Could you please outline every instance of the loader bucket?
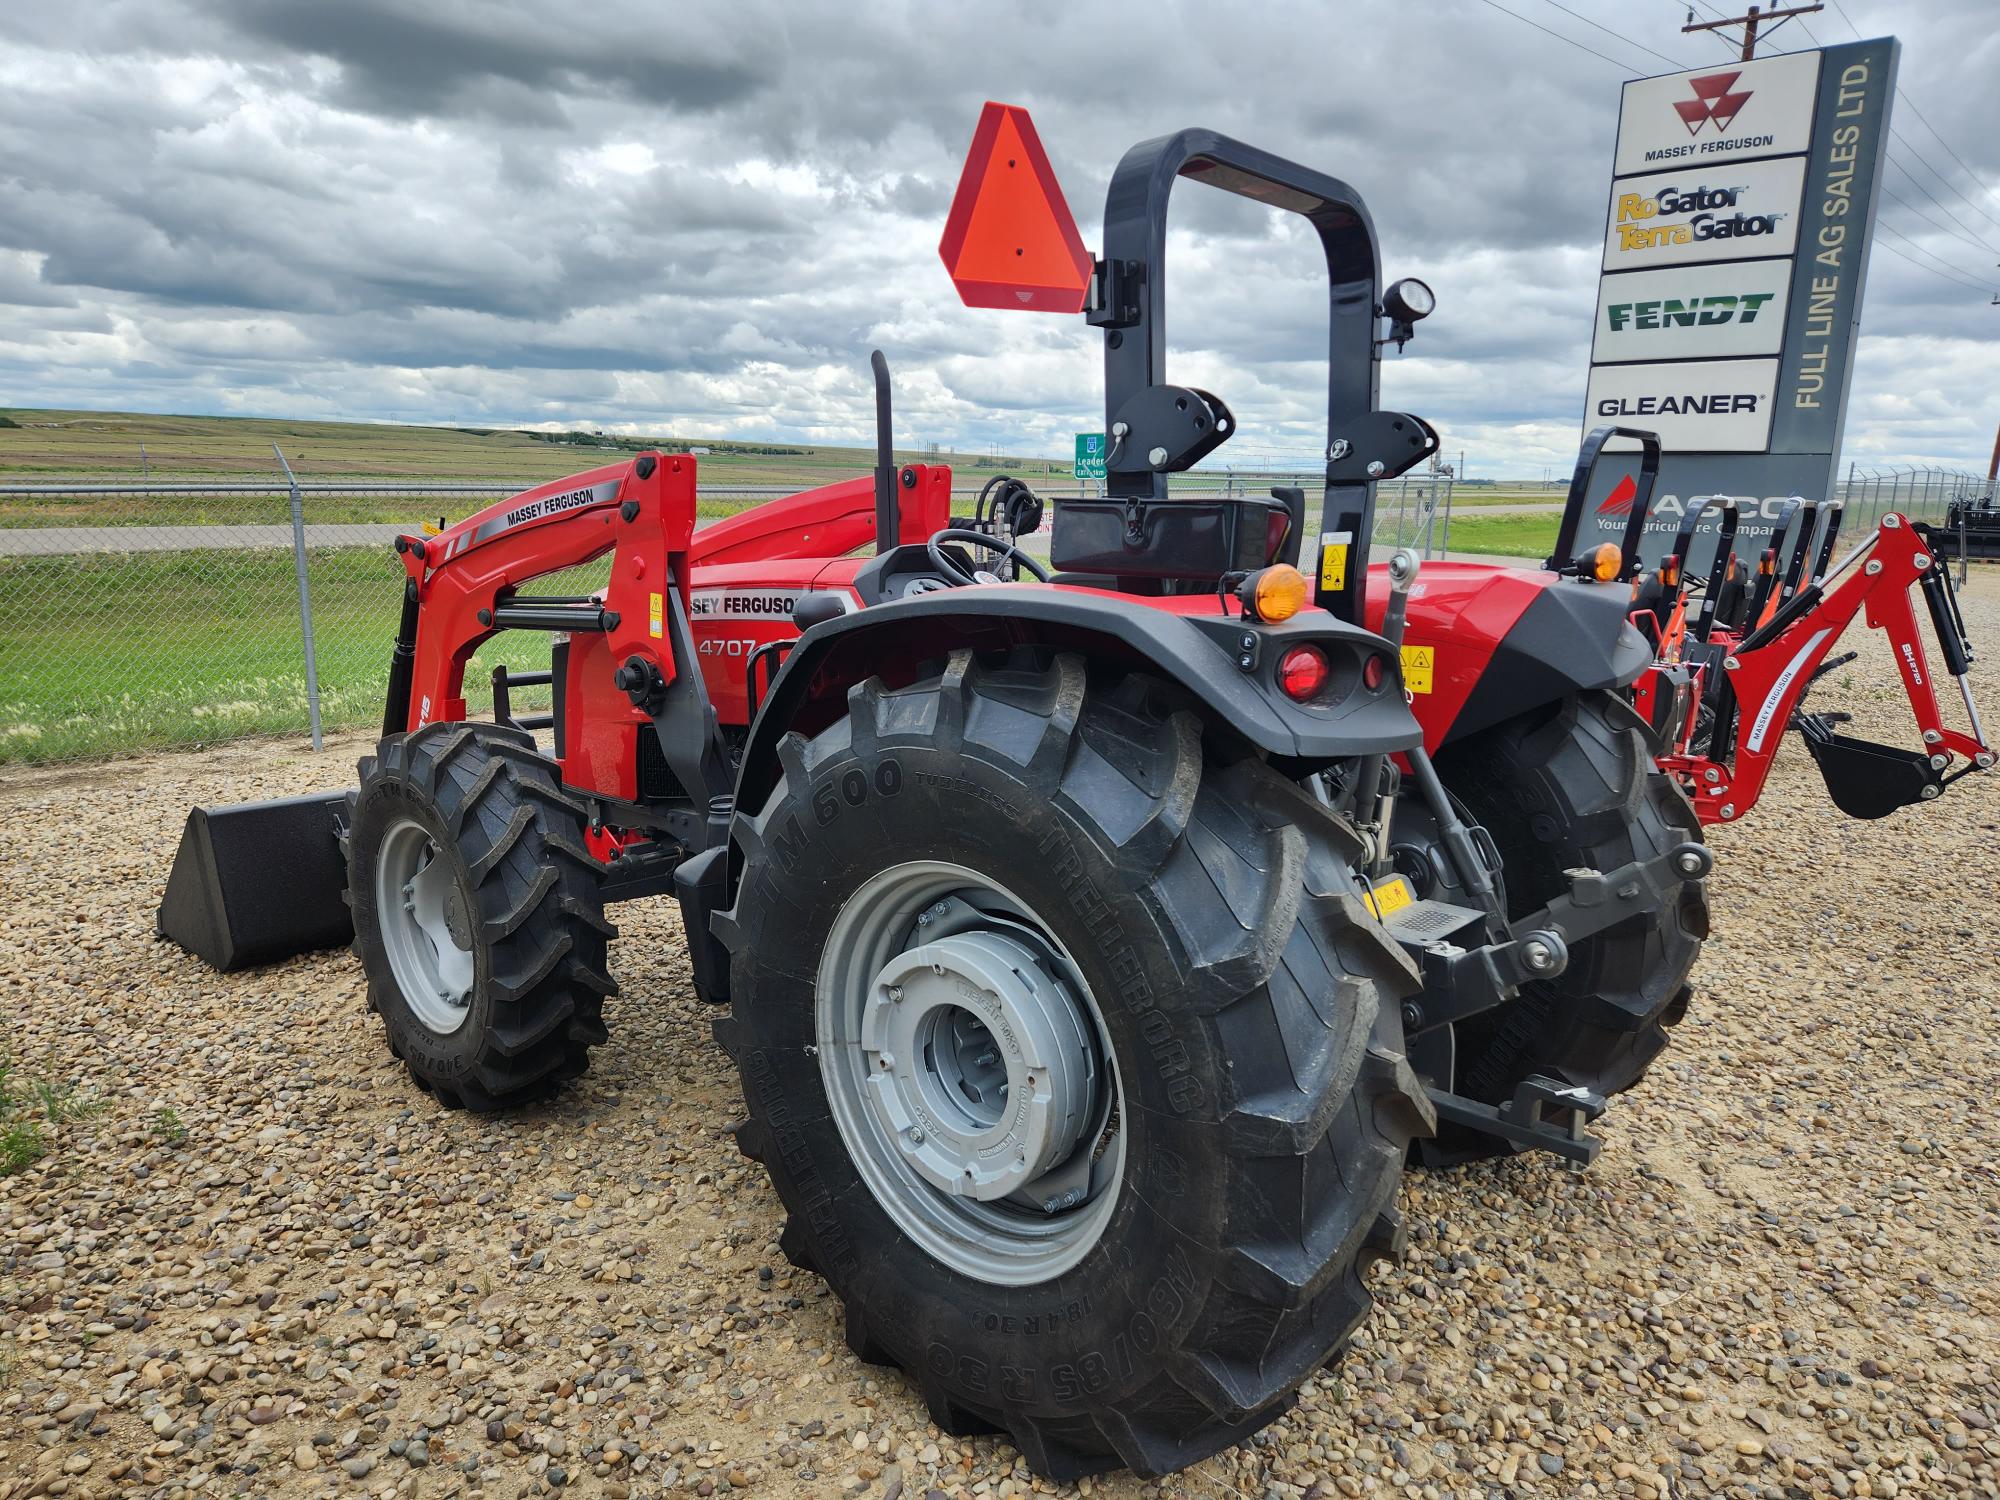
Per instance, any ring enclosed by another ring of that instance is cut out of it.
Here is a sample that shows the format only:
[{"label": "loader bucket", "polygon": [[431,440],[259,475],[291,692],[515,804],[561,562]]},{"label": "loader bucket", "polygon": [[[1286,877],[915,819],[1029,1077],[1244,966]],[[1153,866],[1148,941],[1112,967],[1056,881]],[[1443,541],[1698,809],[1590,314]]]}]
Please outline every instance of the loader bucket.
[{"label": "loader bucket", "polygon": [[189,814],[157,915],[157,932],[216,968],[225,972],[273,962],[308,951],[343,946],[352,939],[352,926],[344,895],[347,877],[336,821],[347,795],[344,791],[217,807],[195,807]]}]

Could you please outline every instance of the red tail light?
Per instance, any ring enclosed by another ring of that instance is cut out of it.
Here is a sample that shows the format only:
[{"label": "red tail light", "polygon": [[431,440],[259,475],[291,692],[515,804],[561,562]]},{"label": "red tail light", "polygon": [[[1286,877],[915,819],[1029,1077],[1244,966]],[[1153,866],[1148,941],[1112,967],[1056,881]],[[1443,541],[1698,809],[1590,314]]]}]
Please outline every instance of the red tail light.
[{"label": "red tail light", "polygon": [[1362,679],[1364,687],[1371,692],[1379,691],[1385,682],[1387,675],[1387,658],[1379,654],[1370,654],[1365,658],[1362,670]]},{"label": "red tail light", "polygon": [[1330,677],[1330,666],[1324,653],[1316,646],[1300,645],[1287,650],[1280,659],[1277,668],[1277,681],[1283,692],[1294,701],[1304,702],[1313,698],[1324,688]]}]

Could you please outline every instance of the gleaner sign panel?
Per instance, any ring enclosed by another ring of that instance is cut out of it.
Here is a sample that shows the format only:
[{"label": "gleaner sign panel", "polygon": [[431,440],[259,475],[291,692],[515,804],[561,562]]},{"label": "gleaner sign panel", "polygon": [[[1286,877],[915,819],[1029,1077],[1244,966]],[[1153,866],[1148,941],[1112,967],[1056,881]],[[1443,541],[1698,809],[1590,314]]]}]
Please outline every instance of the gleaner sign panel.
[{"label": "gleaner sign panel", "polygon": [[1590,425],[1623,425],[1656,431],[1668,451],[1699,447],[1707,451],[1759,453],[1767,446],[1778,367],[1775,358],[1615,365],[1601,365],[1592,370],[1587,397]]},{"label": "gleaner sign panel", "polygon": [[1676,170],[1615,181],[1612,191],[1602,269],[1611,273],[1688,263],[1791,255],[1796,248],[1806,161],[1798,158]]},{"label": "gleaner sign panel", "polygon": [[1797,154],[1808,149],[1821,54],[1802,51],[1749,62],[1732,62],[1693,72],[1635,81],[1625,85],[1614,171],[1619,176],[1681,166],[1706,166],[1752,157]]},{"label": "gleaner sign panel", "polygon": [[1604,277],[1601,281],[1592,355],[1598,363],[1669,359],[1778,354],[1783,341],[1792,271],[1789,262],[1778,260],[1670,268]]}]

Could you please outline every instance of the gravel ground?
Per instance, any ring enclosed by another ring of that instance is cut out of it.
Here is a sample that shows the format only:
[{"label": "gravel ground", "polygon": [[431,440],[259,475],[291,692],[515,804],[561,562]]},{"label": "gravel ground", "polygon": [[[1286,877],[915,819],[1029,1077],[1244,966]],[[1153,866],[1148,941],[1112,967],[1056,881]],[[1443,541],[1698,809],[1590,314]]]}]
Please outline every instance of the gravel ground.
[{"label": "gravel ground", "polygon": [[[740,1102],[689,989],[676,915],[664,901],[622,908],[613,1044],[559,1106],[494,1121],[444,1113],[408,1085],[364,1011],[359,970],[344,953],[220,977],[152,937],[153,912],[185,808],[337,784],[359,744],[315,755],[252,743],[105,766],[0,776],[0,859],[11,909],[0,933],[0,1001],[17,1092],[34,1080],[75,1088],[39,1162],[0,1182],[0,1496],[522,1494],[1008,1495],[1043,1489],[1004,1443],[941,1437],[902,1378],[855,1362],[824,1286],[782,1261],[776,1199],[728,1135]],[[1717,834],[1716,922],[1691,1014],[1648,1084],[1605,1119],[1606,1153],[1581,1177],[1539,1158],[1408,1180],[1411,1256],[1379,1274],[1380,1310],[1350,1356],[1307,1387],[1297,1411],[1248,1444],[1157,1485],[1111,1476],[1077,1491],[1114,1496],[1995,1494],[2000,1467],[2000,1338],[1996,1338],[2000,1029],[1989,1002],[2000,974],[2000,786],[1971,779],[1939,804],[1866,825],[1835,815],[1795,742],[1751,823]],[[1911,734],[1881,642],[1816,697],[1900,744]],[[2000,569],[1976,575],[1965,607],[1975,639],[2000,649]],[[1977,668],[1989,713],[2000,720],[2000,671]]]}]

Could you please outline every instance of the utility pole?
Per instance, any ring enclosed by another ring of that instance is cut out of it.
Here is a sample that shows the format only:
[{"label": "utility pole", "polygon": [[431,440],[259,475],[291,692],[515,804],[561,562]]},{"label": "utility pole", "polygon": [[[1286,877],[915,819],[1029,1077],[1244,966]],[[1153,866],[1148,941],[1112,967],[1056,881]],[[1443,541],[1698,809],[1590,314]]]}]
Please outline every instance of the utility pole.
[{"label": "utility pole", "polygon": [[1761,9],[1756,5],[1749,6],[1746,15],[1697,23],[1691,8],[1682,31],[1686,34],[1702,31],[1719,31],[1724,28],[1741,25],[1744,29],[1740,57],[1745,62],[1754,60],[1760,25],[1767,27],[1766,36],[1785,20],[1797,16],[1818,13],[1824,8],[1822,0],[1813,0],[1813,3],[1781,9]]}]

